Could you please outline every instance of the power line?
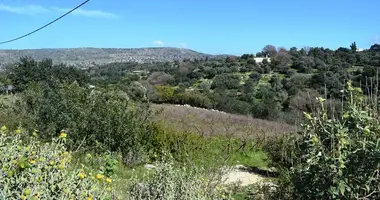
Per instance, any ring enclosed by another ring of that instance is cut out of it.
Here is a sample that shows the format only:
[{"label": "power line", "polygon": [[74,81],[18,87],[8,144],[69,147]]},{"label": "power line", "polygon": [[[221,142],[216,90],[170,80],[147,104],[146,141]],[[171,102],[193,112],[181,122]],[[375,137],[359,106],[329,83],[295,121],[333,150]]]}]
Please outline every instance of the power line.
[{"label": "power line", "polygon": [[31,32],[21,36],[7,41],[1,42],[0,41],[0,45],[3,44],[9,43],[23,38],[28,36],[34,33],[39,31],[44,28],[54,23],[67,15],[84,5],[90,1],[91,0],[87,0],[85,1],[79,5],[69,11],[63,15],[59,17],[47,24]]}]

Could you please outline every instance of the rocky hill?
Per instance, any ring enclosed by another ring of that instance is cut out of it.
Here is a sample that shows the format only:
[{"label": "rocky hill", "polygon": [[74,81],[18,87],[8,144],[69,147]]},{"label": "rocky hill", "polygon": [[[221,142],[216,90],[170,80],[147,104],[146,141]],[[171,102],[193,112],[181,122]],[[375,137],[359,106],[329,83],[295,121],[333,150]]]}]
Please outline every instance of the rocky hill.
[{"label": "rocky hill", "polygon": [[102,64],[116,62],[136,62],[140,63],[161,62],[188,59],[200,59],[208,57],[216,57],[216,55],[211,55],[202,53],[187,49],[167,47],[157,48],[149,48],[74,48],[48,49],[9,50],[0,50],[0,63],[2,64],[17,61],[20,57],[27,56],[33,57],[34,59],[39,60],[46,58],[50,58],[55,62],[61,62],[76,65],[86,65],[94,63],[98,64]]}]

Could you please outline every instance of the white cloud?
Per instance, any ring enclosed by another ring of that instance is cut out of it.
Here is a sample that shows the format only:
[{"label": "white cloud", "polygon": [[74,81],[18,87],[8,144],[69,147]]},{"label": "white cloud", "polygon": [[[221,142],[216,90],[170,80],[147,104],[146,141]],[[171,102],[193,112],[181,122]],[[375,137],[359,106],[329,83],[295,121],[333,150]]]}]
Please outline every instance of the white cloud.
[{"label": "white cloud", "polygon": [[[14,6],[2,4],[0,4],[0,11],[1,11],[22,15],[34,15],[50,13],[54,12],[65,13],[72,9],[65,8],[53,7],[46,7],[38,5],[32,5]],[[86,17],[97,18],[101,18],[112,19],[119,18],[119,16],[115,14],[112,13],[99,10],[94,10],[82,9],[80,8],[69,14],[73,15]]]},{"label": "white cloud", "polygon": [[159,40],[153,42],[154,45],[163,46],[165,43],[163,41]]},{"label": "white cloud", "polygon": [[50,12],[50,10],[44,7],[36,5],[32,5],[16,6],[11,6],[3,4],[0,4],[0,11],[4,11],[6,12],[18,14],[23,15],[34,15],[48,13]]},{"label": "white cloud", "polygon": [[[115,19],[119,18],[119,16],[115,14],[112,13],[99,10],[93,10],[81,9],[77,9],[71,13],[72,15],[88,17],[96,18],[100,18]],[[58,11],[64,13],[65,13],[72,9],[70,9],[54,7],[52,7],[53,10]]]}]

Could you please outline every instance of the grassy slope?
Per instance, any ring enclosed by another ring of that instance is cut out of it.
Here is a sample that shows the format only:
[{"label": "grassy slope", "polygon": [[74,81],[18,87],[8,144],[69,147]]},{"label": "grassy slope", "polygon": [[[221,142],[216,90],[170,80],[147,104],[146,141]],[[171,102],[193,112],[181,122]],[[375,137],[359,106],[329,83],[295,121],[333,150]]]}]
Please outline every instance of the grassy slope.
[{"label": "grassy slope", "polygon": [[197,133],[208,136],[226,135],[228,136],[239,137],[264,137],[271,136],[283,133],[293,132],[295,129],[293,126],[283,123],[265,120],[257,119],[247,116],[223,113],[215,111],[181,106],[162,104],[164,105],[153,105],[153,109],[162,111],[155,116],[155,120],[161,120],[167,123],[172,127],[176,128],[181,131],[185,131],[193,133]]}]

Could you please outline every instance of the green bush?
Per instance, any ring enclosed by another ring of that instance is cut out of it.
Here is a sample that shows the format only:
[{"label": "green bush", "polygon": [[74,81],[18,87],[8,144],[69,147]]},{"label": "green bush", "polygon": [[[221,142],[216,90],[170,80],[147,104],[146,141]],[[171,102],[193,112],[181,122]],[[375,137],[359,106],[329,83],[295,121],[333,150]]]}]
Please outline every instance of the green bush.
[{"label": "green bush", "polygon": [[287,180],[283,181],[282,190],[288,198],[295,199],[380,199],[379,191],[380,185],[379,175],[380,169],[380,153],[379,142],[380,124],[378,120],[378,112],[374,105],[367,104],[360,88],[353,88],[349,81],[347,90],[349,95],[349,106],[344,112],[341,118],[332,118],[328,116],[324,103],[324,99],[319,98],[321,105],[320,109],[313,115],[305,113],[307,121],[304,125],[304,131],[288,150],[293,150],[292,154],[288,154],[289,158],[294,158],[292,167],[282,173]]},{"label": "green bush", "polygon": [[32,83],[44,83],[52,86],[58,83],[71,83],[75,82],[81,85],[85,85],[89,80],[87,76],[84,71],[72,66],[67,66],[63,64],[53,64],[53,61],[50,59],[45,59],[41,61],[36,61],[30,57],[21,57],[20,61],[8,67],[6,71],[7,76],[14,86],[16,91],[23,91],[28,88],[28,85]]},{"label": "green bush", "polygon": [[59,85],[55,88],[37,85],[24,92],[18,106],[21,110],[26,107],[26,112],[31,114],[31,119],[36,125],[28,128],[40,130],[41,138],[45,140],[50,140],[58,130],[66,129],[72,133],[68,143],[70,149],[77,149],[82,148],[87,150],[104,151],[102,150],[117,151],[121,151],[125,162],[134,164],[144,162],[146,152],[149,148],[150,140],[154,134],[148,121],[150,114],[150,108],[144,104],[137,104],[130,101],[125,93],[116,91],[99,91],[86,89],[74,84],[69,85]]},{"label": "green bush", "polygon": [[[23,140],[20,138],[29,138],[24,135],[23,130],[9,131],[3,126],[0,132],[0,172],[1,176],[0,183],[0,199],[79,199],[109,199],[114,198],[112,192],[112,178],[106,177],[101,173],[92,175],[86,168],[76,168],[71,166],[71,153],[67,151],[64,145],[68,133],[63,132],[49,143],[41,143],[34,137],[29,140]],[[35,137],[38,134],[34,132]]]},{"label": "green bush", "polygon": [[230,74],[224,73],[226,74],[222,74],[215,77],[212,83],[211,88],[212,89],[218,88],[229,89],[237,89],[240,87],[240,83],[241,79],[240,76],[234,74]]},{"label": "green bush", "polygon": [[175,103],[183,105],[186,104],[196,107],[205,108],[212,108],[212,103],[210,99],[204,94],[201,93],[197,91],[192,91],[194,92],[186,92],[180,93],[175,95]]}]

